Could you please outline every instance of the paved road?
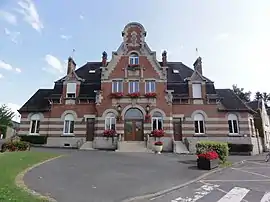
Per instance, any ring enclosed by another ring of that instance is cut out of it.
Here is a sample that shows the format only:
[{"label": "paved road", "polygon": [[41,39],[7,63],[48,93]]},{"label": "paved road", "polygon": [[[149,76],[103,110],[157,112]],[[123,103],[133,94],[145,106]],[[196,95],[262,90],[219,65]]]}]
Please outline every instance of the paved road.
[{"label": "paved road", "polygon": [[162,202],[230,202],[241,202],[239,201],[248,202],[270,202],[270,162],[266,164],[263,160],[263,156],[258,156],[243,163],[233,167],[214,174],[203,179],[198,182],[188,185],[188,186],[165,195],[150,199],[141,201]]},{"label": "paved road", "polygon": [[[65,153],[69,155],[47,163],[29,172],[25,177],[25,183],[31,188],[45,195],[49,195],[61,202],[119,202],[127,198],[133,197],[150,193],[154,193],[184,183],[197,177],[208,171],[197,170],[195,156],[186,155],[186,156],[171,154],[163,154],[159,155],[150,153],[122,153],[116,152],[94,151],[60,150],[50,150],[54,152]],[[37,149],[43,151],[45,149]]]}]

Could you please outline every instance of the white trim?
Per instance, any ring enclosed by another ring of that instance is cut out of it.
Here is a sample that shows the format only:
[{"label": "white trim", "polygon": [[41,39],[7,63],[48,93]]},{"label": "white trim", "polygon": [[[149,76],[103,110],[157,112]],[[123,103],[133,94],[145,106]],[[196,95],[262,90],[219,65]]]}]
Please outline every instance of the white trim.
[{"label": "white trim", "polygon": [[202,110],[196,110],[191,114],[191,118],[193,118],[190,120],[194,120],[194,116],[199,113],[200,115],[201,113],[204,117],[204,120],[208,120],[208,117],[206,113]]},{"label": "white trim", "polygon": [[102,116],[102,118],[103,119],[99,119],[100,118],[101,118],[101,117],[99,117],[98,118],[98,120],[105,120],[106,115],[111,112],[112,113],[114,113],[116,117],[117,113],[118,114],[117,110],[113,109],[106,109],[103,113]]},{"label": "white trim", "polygon": [[[112,91],[110,92],[114,93],[123,92],[123,80],[113,80],[112,83]],[[116,84],[116,91],[114,91],[114,84]]]},{"label": "white trim", "polygon": [[145,109],[139,105],[135,104],[137,105],[128,105],[125,107],[124,108],[121,113],[121,116],[124,117],[126,112],[127,111],[131,108],[138,108],[143,114],[144,117],[146,114]]},{"label": "white trim", "polygon": [[[133,79],[135,80],[130,80],[128,83],[128,92],[131,93],[137,93],[138,92],[139,94],[140,90],[140,85],[139,80]],[[136,85],[138,82],[138,91],[135,91],[131,92],[131,85],[133,89],[132,90],[136,89]]]},{"label": "white trim", "polygon": [[68,114],[72,114],[74,118],[74,121],[78,119],[77,113],[75,111],[71,110],[67,110],[63,112],[61,116],[61,120],[65,121],[63,120],[65,120],[65,116]]},{"label": "white trim", "polygon": [[158,108],[156,108],[152,109],[149,113],[151,116],[155,113],[153,112],[160,112],[162,114],[163,118],[163,120],[166,116],[165,112],[162,110]]},{"label": "white trim", "polygon": [[96,118],[96,115],[95,115],[87,114],[89,115],[84,115],[84,117],[85,119],[90,118]]},{"label": "white trim", "polygon": [[[145,80],[145,93],[150,93],[152,93],[156,92],[156,84],[155,80]],[[154,83],[154,89],[152,89],[152,85],[150,85],[150,91],[148,92],[147,89],[147,84],[149,84],[150,83]]]}]

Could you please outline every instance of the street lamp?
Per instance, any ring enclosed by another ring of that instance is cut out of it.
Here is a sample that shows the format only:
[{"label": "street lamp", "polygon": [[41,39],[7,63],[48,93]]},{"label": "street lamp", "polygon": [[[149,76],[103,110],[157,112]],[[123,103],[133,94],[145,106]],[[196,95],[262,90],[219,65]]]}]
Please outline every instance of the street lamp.
[{"label": "street lamp", "polygon": [[117,107],[117,111],[120,112],[122,108],[121,109],[121,105],[118,105]]},{"label": "street lamp", "polygon": [[146,107],[146,112],[148,113],[150,110],[150,106],[148,104]]}]

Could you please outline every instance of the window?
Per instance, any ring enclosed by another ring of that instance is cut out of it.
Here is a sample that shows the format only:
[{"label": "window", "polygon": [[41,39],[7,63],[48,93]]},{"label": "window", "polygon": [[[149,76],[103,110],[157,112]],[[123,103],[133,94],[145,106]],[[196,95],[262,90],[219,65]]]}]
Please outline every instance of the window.
[{"label": "window", "polygon": [[134,93],[139,92],[139,81],[130,81],[129,84],[129,93]]},{"label": "window", "polygon": [[238,134],[239,132],[238,123],[238,119],[236,115],[234,114],[229,114],[228,117],[229,133],[232,134]]},{"label": "window", "polygon": [[120,81],[113,81],[112,84],[112,92],[114,93],[119,92],[123,92],[123,82],[119,80]]},{"label": "window", "polygon": [[129,64],[132,65],[138,65],[139,63],[139,58],[137,54],[135,53],[134,53],[130,55],[129,60]]},{"label": "window", "polygon": [[161,113],[159,112],[154,112],[152,116],[152,130],[162,130],[163,128],[163,118]]},{"label": "window", "polygon": [[202,89],[201,84],[192,84],[192,86],[193,98],[202,98]]},{"label": "window", "polygon": [[95,70],[89,70],[89,73],[95,73]]},{"label": "window", "polygon": [[115,114],[113,113],[109,113],[106,115],[105,122],[105,130],[115,130],[116,128],[116,121]]},{"label": "window", "polygon": [[74,118],[72,114],[68,114],[65,116],[64,123],[64,134],[73,134],[74,132]]},{"label": "window", "polygon": [[178,72],[179,74],[179,70],[175,69],[173,69],[173,73],[177,74]]},{"label": "window", "polygon": [[35,114],[31,116],[30,132],[30,134],[39,134],[40,126],[40,116],[39,114]]},{"label": "window", "polygon": [[195,130],[195,134],[203,134],[205,133],[204,118],[202,114],[196,114],[194,117],[194,124]]},{"label": "window", "polygon": [[66,96],[68,98],[75,98],[76,96],[76,83],[67,83]]},{"label": "window", "polygon": [[155,85],[155,81],[146,81],[145,86],[145,92],[147,93],[151,93],[156,91]]}]

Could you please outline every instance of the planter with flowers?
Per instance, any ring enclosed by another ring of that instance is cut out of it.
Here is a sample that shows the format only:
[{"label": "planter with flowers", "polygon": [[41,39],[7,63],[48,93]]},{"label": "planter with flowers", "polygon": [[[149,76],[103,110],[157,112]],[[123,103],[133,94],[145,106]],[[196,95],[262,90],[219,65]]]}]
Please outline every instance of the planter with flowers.
[{"label": "planter with flowers", "polygon": [[219,163],[219,157],[216,151],[206,151],[208,152],[201,153],[197,155],[198,159],[197,160],[197,167],[200,169],[206,170],[210,170],[218,167]]},{"label": "planter with flowers", "polygon": [[[160,138],[164,136],[165,134],[163,130],[154,130],[151,132],[151,136],[155,138],[155,141],[153,147],[154,151],[159,154],[160,154],[161,150],[162,152],[163,146],[163,142],[160,141]],[[158,139],[158,141],[156,141],[157,137]]]},{"label": "planter with flowers", "polygon": [[124,96],[125,95],[121,92],[114,92],[116,93],[111,93],[111,98],[120,98]]},{"label": "planter with flowers", "polygon": [[145,121],[146,123],[150,123],[151,121],[151,115],[150,114],[146,114],[145,117]]},{"label": "planter with flowers", "polygon": [[134,93],[130,93],[127,95],[131,98],[136,98],[140,97],[140,93],[138,92]]},{"label": "planter with flowers", "polygon": [[154,149],[157,154],[161,154],[161,152],[163,148],[163,142],[159,141],[158,141],[154,143]]},{"label": "planter with flowers", "polygon": [[146,93],[144,96],[147,98],[156,98],[157,94],[154,92],[150,93]]},{"label": "planter with flowers", "polygon": [[114,138],[116,135],[116,131],[111,129],[107,129],[109,130],[105,130],[103,133],[103,136],[107,138],[107,140],[110,138],[112,138],[112,142],[114,142]]}]

